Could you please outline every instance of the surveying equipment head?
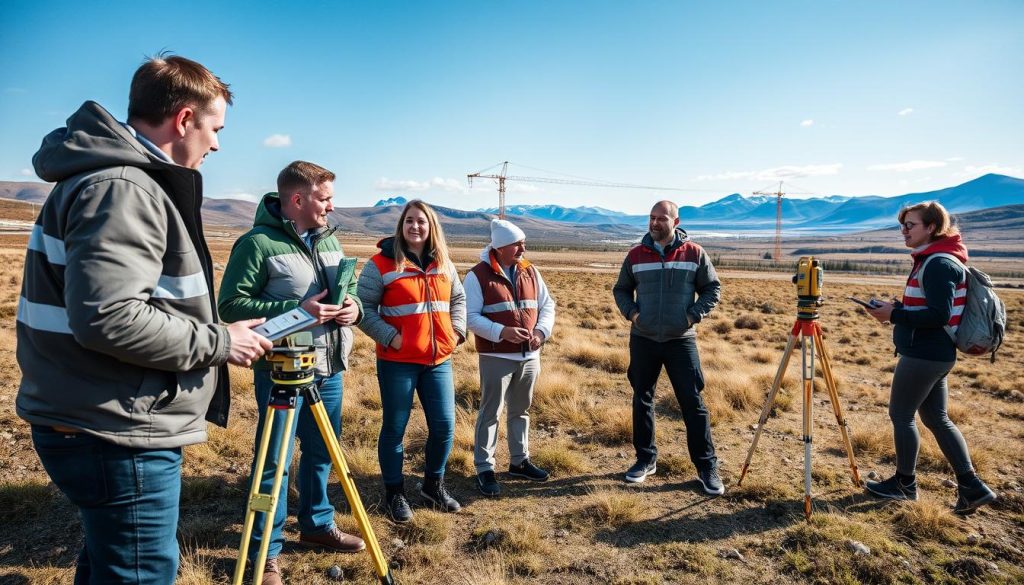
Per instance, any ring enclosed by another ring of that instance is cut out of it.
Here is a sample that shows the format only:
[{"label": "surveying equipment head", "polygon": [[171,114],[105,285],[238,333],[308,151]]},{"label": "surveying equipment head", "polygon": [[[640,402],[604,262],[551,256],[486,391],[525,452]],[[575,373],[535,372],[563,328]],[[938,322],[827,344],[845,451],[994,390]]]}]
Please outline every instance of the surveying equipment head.
[{"label": "surveying equipment head", "polygon": [[305,331],[283,337],[265,356],[271,367],[270,377],[274,384],[271,391],[270,406],[280,409],[294,408],[299,393],[308,387],[315,387],[314,381],[315,377],[316,355],[311,332]]},{"label": "surveying equipment head", "polygon": [[798,299],[797,306],[797,313],[798,319],[813,320],[818,318],[817,308],[822,305],[821,288],[823,280],[823,270],[819,261],[812,256],[803,256],[798,262],[796,274],[791,279],[796,286]]}]

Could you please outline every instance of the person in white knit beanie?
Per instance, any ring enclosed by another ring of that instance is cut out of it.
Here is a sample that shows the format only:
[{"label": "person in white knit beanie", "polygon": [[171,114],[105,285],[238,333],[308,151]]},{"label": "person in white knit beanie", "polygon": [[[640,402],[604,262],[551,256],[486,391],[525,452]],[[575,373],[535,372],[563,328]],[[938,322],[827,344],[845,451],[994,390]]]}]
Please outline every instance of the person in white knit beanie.
[{"label": "person in white knit beanie", "polygon": [[507,408],[507,435],[509,450],[509,475],[534,481],[546,481],[549,473],[535,465],[529,460],[529,412],[535,383],[540,373],[540,347],[550,337],[555,317],[555,303],[537,269],[525,257],[525,232],[507,220],[493,219],[490,225],[491,241],[481,252],[481,262],[468,272],[464,282],[467,306],[467,326],[474,335],[479,361],[481,401],[475,428],[474,460],[479,491],[488,496],[498,496],[501,490],[495,474],[495,456],[498,434],[498,419],[503,409]]}]

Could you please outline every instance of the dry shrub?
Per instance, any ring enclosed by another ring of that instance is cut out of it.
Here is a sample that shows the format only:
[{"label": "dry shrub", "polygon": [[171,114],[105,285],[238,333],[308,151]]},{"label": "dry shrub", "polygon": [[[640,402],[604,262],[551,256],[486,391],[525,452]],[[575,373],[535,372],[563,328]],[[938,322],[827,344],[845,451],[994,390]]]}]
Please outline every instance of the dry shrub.
[{"label": "dry shrub", "polygon": [[764,397],[762,390],[752,383],[749,377],[738,372],[722,372],[705,372],[705,388],[703,395],[708,409],[713,420],[720,422],[733,420],[739,412],[751,411],[759,408],[763,405]]},{"label": "dry shrub", "polygon": [[41,478],[30,478],[17,482],[4,480],[0,485],[0,508],[9,522],[15,521],[22,522],[42,519],[48,516],[55,502],[55,489],[51,488],[48,481]]},{"label": "dry shrub", "polygon": [[630,407],[621,406],[605,407],[594,413],[591,429],[593,437],[604,444],[612,446],[628,444],[632,439],[632,411]]},{"label": "dry shrub", "polygon": [[555,477],[562,476],[567,477],[586,473],[590,469],[588,460],[581,455],[569,441],[563,439],[556,442],[546,441],[536,448],[532,448],[531,459],[539,466],[547,470]]},{"label": "dry shrub", "polygon": [[644,505],[641,498],[638,494],[607,490],[592,492],[582,506],[574,512],[580,518],[591,524],[608,528],[618,528],[633,523],[640,518]]},{"label": "dry shrub", "polygon": [[734,324],[735,328],[739,329],[760,330],[763,326],[763,322],[760,317],[749,315],[743,315],[735,319]]},{"label": "dry shrub", "polygon": [[531,411],[539,421],[548,424],[564,425],[573,428],[581,428],[590,422],[587,414],[589,407],[583,398],[578,379],[574,378],[568,371],[554,368],[543,371],[535,386]]},{"label": "dry shrub", "polygon": [[728,498],[744,501],[754,501],[765,502],[771,500],[787,500],[794,496],[795,492],[789,486],[789,482],[780,481],[776,478],[753,475],[748,470],[748,474],[744,479],[743,484],[732,487],[725,493]]},{"label": "dry shrub", "polygon": [[712,331],[720,335],[725,335],[731,332],[733,328],[732,324],[726,321],[716,321],[711,327]]},{"label": "dry shrub", "polygon": [[892,522],[896,530],[903,535],[914,540],[937,540],[951,544],[959,544],[962,540],[962,532],[959,520],[952,514],[946,505],[924,500],[902,502],[893,514]]},{"label": "dry shrub", "polygon": [[697,474],[695,468],[689,458],[674,454],[664,454],[658,456],[657,465],[659,474],[678,477],[685,477]]},{"label": "dry shrub", "polygon": [[355,475],[361,477],[370,477],[380,472],[377,449],[375,443],[370,445],[355,445],[351,447],[346,447],[343,451],[346,462],[351,472]]},{"label": "dry shrub", "polygon": [[891,426],[887,426],[882,428],[866,429],[860,432],[852,433],[850,438],[854,451],[858,456],[865,455],[869,455],[873,457],[879,457],[881,456],[892,457],[894,453],[894,443],[893,432]]},{"label": "dry shrub", "polygon": [[443,513],[428,509],[417,509],[410,522],[397,526],[396,533],[407,543],[419,543],[436,545],[444,542],[451,530],[453,520],[449,514]]},{"label": "dry shrub", "polygon": [[510,585],[510,581],[506,578],[504,556],[498,551],[492,551],[481,558],[471,557],[461,566],[457,575],[452,576],[454,585]]},{"label": "dry shrub", "polygon": [[470,449],[453,449],[450,454],[447,463],[447,469],[449,474],[457,474],[466,477],[472,477],[476,475],[473,451]]},{"label": "dry shrub", "polygon": [[215,579],[212,572],[213,567],[218,559],[214,556],[206,554],[191,547],[182,547],[178,573],[175,583],[179,585],[213,585],[222,581]]},{"label": "dry shrub", "polygon": [[771,363],[776,360],[776,356],[773,353],[766,350],[757,350],[749,357],[754,363],[765,364]]},{"label": "dry shrub", "polygon": [[611,373],[621,374],[626,372],[628,365],[628,353],[624,348],[603,346],[579,337],[575,337],[564,342],[560,345],[562,355],[569,361],[583,367],[598,369]]}]

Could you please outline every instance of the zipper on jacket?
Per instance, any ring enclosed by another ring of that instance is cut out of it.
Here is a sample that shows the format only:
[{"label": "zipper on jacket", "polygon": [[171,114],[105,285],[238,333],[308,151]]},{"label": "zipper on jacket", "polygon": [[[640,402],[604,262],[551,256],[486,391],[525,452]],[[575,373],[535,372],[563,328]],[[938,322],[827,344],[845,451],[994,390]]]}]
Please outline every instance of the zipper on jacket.
[{"label": "zipper on jacket", "polygon": [[[423,274],[424,290],[424,297],[426,300],[426,304],[432,349],[432,356],[431,365],[436,365],[437,355],[437,343],[434,330],[432,302],[429,285],[429,275],[423,270],[416,267]],[[403,344],[406,342],[403,338]]]},{"label": "zipper on jacket", "polygon": [[[310,238],[310,245],[308,251],[313,268],[314,276],[314,281],[321,290],[329,290],[327,283],[327,276],[325,272],[324,265],[317,249],[318,243],[325,237],[334,233],[337,228],[333,228],[314,235]],[[334,332],[340,331],[340,325],[335,331],[331,331],[325,326],[325,337],[327,345],[326,352],[327,370],[329,374],[334,372],[334,365],[332,362],[333,350],[332,337]],[[304,248],[306,248],[305,242],[302,242]],[[323,282],[320,281],[323,276]]]}]

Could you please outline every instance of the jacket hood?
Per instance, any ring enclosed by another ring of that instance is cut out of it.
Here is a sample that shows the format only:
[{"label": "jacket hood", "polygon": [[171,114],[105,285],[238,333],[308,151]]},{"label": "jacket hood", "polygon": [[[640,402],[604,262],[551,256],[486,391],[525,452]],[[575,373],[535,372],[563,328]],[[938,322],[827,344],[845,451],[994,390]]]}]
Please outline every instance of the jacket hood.
[{"label": "jacket hood", "polygon": [[394,242],[394,236],[390,236],[382,239],[377,243],[377,247],[381,250],[381,254],[385,257],[392,260],[394,259],[394,250],[393,246]]},{"label": "jacket hood", "polygon": [[925,257],[937,253],[944,253],[952,255],[965,264],[968,262],[968,252],[962,241],[961,234],[954,234],[932,242],[920,250],[910,253],[914,259],[915,265],[923,261]]},{"label": "jacket hood", "polygon": [[144,146],[120,123],[96,102],[86,101],[66,122],[66,127],[56,129],[45,136],[40,148],[33,157],[33,167],[38,176],[48,182],[58,182],[81,173],[116,166],[131,166],[147,169],[155,169],[170,166],[177,166],[159,159]]},{"label": "jacket hood", "polygon": [[[686,231],[683,228],[675,227],[675,239],[666,249],[666,250],[675,248],[690,240]],[[649,231],[642,237],[641,244],[649,248],[654,249],[654,241]]]},{"label": "jacket hood", "polygon": [[278,192],[269,192],[264,195],[257,208],[254,221],[254,226],[264,226],[282,229],[284,222],[281,212],[281,204]]}]

